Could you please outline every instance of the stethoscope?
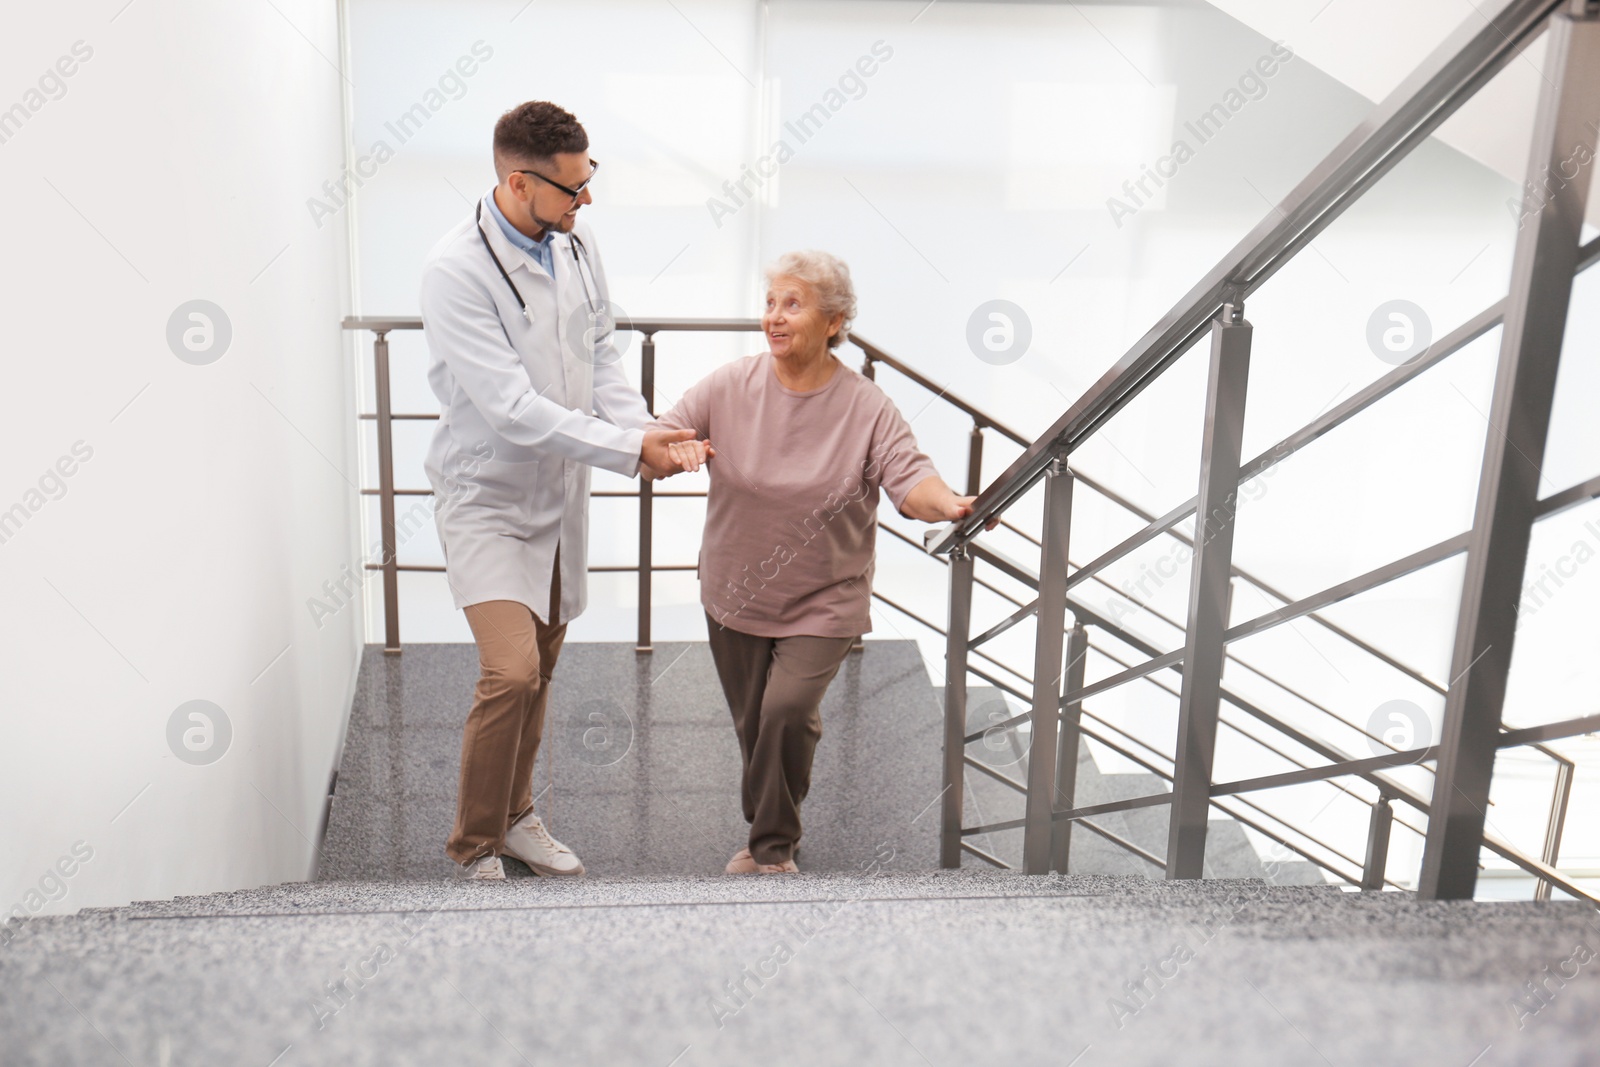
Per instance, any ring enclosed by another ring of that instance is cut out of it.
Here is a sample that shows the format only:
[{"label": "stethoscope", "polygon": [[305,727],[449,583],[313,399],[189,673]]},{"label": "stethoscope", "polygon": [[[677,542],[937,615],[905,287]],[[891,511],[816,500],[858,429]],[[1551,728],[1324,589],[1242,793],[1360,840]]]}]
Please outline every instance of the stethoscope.
[{"label": "stethoscope", "polygon": [[[525,319],[531,322],[531,314],[518,289],[490,244],[481,223],[482,203],[480,199],[475,214],[475,224],[481,240],[501,276],[511,290]],[[590,289],[589,281],[585,279],[580,258],[580,251],[585,262],[590,259],[585,245],[576,233],[568,233],[569,245],[575,264],[574,269],[582,284],[592,321],[599,316],[594,297]],[[593,267],[590,261],[589,270],[593,276]],[[596,290],[599,285],[596,278]]]}]

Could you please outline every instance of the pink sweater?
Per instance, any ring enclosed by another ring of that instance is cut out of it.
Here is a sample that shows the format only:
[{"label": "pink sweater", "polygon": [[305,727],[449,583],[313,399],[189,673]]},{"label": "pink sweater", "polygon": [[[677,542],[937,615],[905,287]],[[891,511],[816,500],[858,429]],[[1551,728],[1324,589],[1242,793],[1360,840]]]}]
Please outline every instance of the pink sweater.
[{"label": "pink sweater", "polygon": [[718,451],[709,464],[710,489],[699,566],[703,605],[712,619],[733,630],[759,636],[855,636],[869,631],[877,508],[881,488],[898,510],[913,486],[938,472],[919,448],[905,419],[879,387],[841,363],[824,387],[802,393],[787,388],[777,379],[770,354],[763,353],[726,363],[688,390],[680,402],[657,421],[668,428],[691,428]]}]

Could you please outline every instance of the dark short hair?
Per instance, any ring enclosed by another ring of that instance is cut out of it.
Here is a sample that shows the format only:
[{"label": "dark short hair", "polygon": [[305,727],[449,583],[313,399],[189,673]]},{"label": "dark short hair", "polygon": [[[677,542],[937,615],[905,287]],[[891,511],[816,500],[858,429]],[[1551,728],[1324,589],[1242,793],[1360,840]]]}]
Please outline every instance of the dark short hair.
[{"label": "dark short hair", "polygon": [[505,112],[495,124],[493,150],[497,174],[501,177],[514,168],[509,164],[550,162],[556,154],[588,151],[589,143],[586,131],[571,113],[553,103],[542,101],[530,101]]}]

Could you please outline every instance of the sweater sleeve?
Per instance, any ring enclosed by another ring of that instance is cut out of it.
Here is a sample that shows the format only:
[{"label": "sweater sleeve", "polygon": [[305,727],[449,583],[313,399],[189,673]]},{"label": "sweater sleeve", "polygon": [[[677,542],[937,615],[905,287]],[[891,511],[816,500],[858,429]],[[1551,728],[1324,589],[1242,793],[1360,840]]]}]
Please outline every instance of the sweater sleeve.
[{"label": "sweater sleeve", "polygon": [[866,470],[869,481],[878,485],[898,511],[902,508],[906,497],[915,486],[927,478],[939,476],[933,462],[920,449],[908,423],[888,397],[880,394],[882,406],[875,422],[871,450]]},{"label": "sweater sleeve", "polygon": [[687,390],[677,403],[665,414],[657,416],[654,426],[667,429],[693,429],[698,440],[710,439],[712,430],[711,421],[712,398],[716,388],[717,371],[713,371]]}]

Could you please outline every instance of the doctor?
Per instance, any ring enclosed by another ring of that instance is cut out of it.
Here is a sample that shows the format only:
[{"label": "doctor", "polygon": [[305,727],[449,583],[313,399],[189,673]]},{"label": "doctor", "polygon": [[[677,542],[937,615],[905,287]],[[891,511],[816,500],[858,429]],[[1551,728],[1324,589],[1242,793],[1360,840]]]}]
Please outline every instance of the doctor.
[{"label": "doctor", "polygon": [[502,115],[493,134],[497,186],[431,251],[423,270],[420,302],[430,354],[429,382],[443,409],[426,461],[454,604],[464,610],[479,651],[481,674],[463,732],[457,816],[445,850],[470,880],[503,880],[502,854],[514,856],[542,875],[582,875],[585,870],[574,852],[552,837],[532,810],[532,773],[548,701],[548,687],[568,623],[585,608],[590,467],[597,466],[629,476],[662,477],[682,469],[667,453],[669,443],[693,439],[693,431],[645,430],[651,418],[639,392],[626,380],[610,326],[607,285],[597,243],[576,213],[593,199],[587,188],[595,173],[586,132],[570,113],[548,102],[529,102]]}]

